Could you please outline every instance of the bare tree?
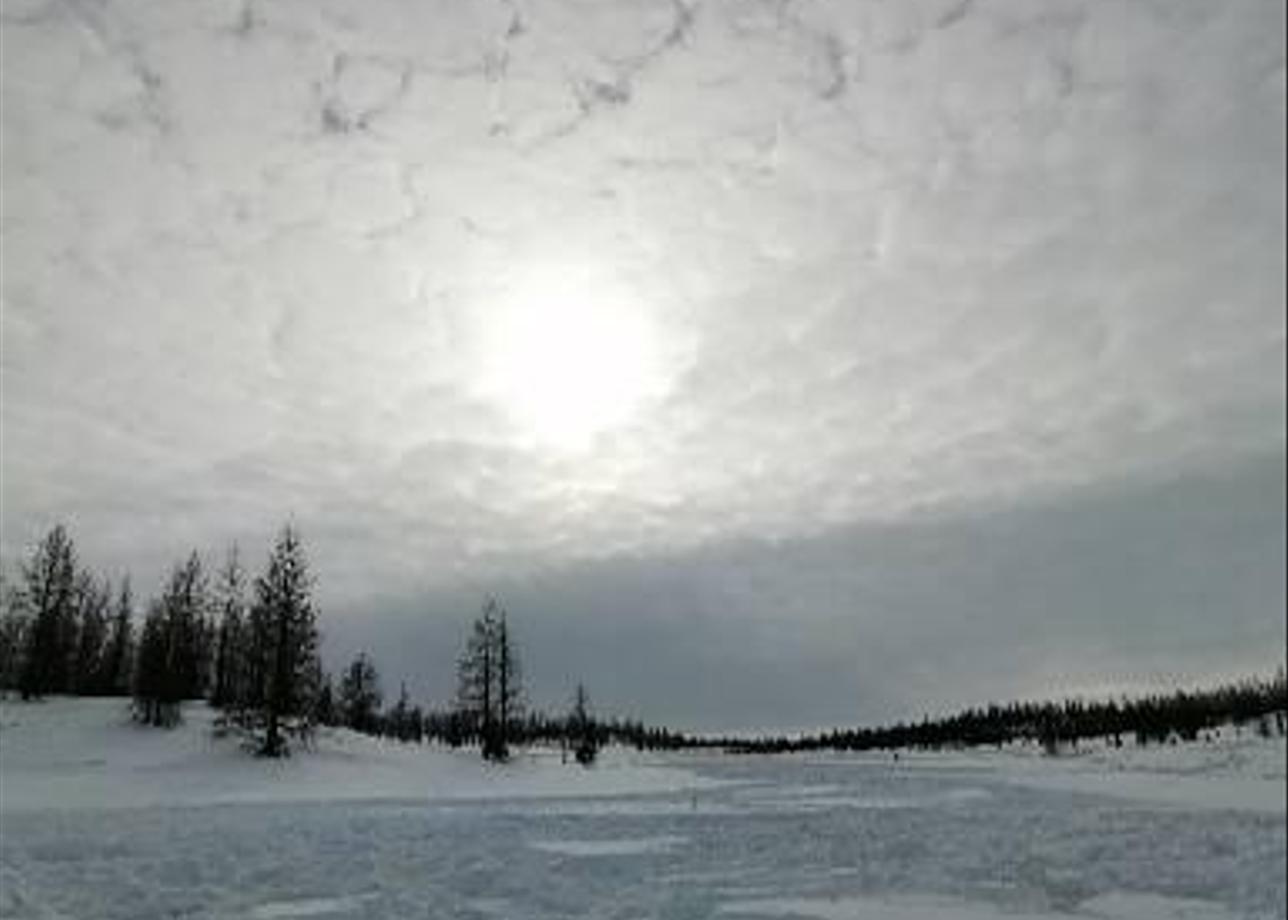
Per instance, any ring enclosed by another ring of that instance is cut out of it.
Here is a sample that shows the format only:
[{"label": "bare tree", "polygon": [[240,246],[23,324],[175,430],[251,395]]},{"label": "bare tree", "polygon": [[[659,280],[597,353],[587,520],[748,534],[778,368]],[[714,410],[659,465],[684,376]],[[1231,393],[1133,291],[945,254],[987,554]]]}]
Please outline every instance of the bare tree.
[{"label": "bare tree", "polygon": [[487,598],[479,617],[474,621],[465,651],[458,663],[458,709],[466,732],[480,739],[483,756],[490,760],[505,760],[509,753],[509,742],[521,711],[522,694],[518,657],[510,632],[505,611],[494,598]]}]

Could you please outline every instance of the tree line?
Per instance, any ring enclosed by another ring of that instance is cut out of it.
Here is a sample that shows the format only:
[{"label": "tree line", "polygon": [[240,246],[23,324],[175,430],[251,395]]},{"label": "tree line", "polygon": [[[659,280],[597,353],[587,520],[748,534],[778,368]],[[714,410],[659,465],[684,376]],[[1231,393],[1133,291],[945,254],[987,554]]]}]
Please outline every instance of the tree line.
[{"label": "tree line", "polygon": [[620,742],[642,747],[670,747],[675,733],[620,720],[601,720],[593,716],[585,686],[578,685],[568,714],[556,717],[526,709],[519,656],[506,609],[490,597],[472,624],[457,666],[458,695],[440,711],[410,704],[404,684],[396,704],[385,710],[376,665],[366,653],[359,653],[335,682],[322,666],[312,577],[299,534],[292,526],[282,527],[259,575],[249,575],[235,545],[213,577],[195,550],[172,568],[158,595],[149,601],[137,629],[134,597],[128,576],[117,586],[82,566],[68,529],[58,524],[43,537],[20,567],[15,583],[0,583],[0,692],[18,692],[25,701],[51,695],[132,695],[135,720],[147,726],[170,727],[179,721],[182,701],[205,699],[220,712],[216,730],[238,733],[257,754],[279,757],[289,752],[291,740],[308,745],[317,726],[338,726],[398,740],[478,746],[485,759],[506,760],[513,745],[556,742],[588,766],[604,743]]},{"label": "tree line", "polygon": [[1105,738],[1115,747],[1121,747],[1126,736],[1141,745],[1194,741],[1223,725],[1250,726],[1265,738],[1288,733],[1288,680],[1282,667],[1273,677],[1247,679],[1204,689],[1100,701],[1023,702],[972,708],[942,718],[871,728],[838,729],[808,736],[704,739],[705,743],[744,753],[771,753],[820,750],[857,751],[993,746],[1015,743],[1039,744],[1050,755],[1075,747],[1082,740]]},{"label": "tree line", "polygon": [[581,765],[594,764],[599,750],[609,743],[644,749],[676,748],[683,736],[665,729],[646,727],[642,722],[596,716],[585,684],[577,684],[568,711],[560,716],[527,709],[523,690],[519,654],[505,608],[494,598],[486,599],[480,615],[472,622],[463,653],[457,663],[458,692],[451,704],[438,710],[410,704],[405,684],[401,686],[397,703],[385,709],[378,670],[367,652],[359,652],[344,671],[337,691],[332,691],[329,678],[324,677],[317,717],[324,724],[343,726],[362,733],[414,743],[437,742],[456,748],[476,745],[486,760],[504,761],[514,745],[556,744]]},{"label": "tree line", "polygon": [[240,734],[247,747],[264,756],[288,754],[291,742],[308,745],[317,726],[337,726],[403,741],[477,747],[486,760],[506,760],[514,745],[557,744],[580,763],[591,765],[602,745],[617,744],[652,750],[711,748],[747,753],[823,750],[862,751],[1036,743],[1052,754],[1090,738],[1108,738],[1118,746],[1127,735],[1141,744],[1190,741],[1225,723],[1254,724],[1263,735],[1288,731],[1288,681],[1282,668],[1273,678],[1238,681],[1208,689],[1103,701],[1021,702],[968,709],[945,717],[871,728],[851,728],[798,737],[695,736],[635,721],[595,716],[585,686],[578,684],[565,714],[554,715],[527,709],[519,652],[505,607],[490,597],[471,624],[458,662],[456,699],[439,710],[411,704],[404,684],[395,704],[385,709],[377,668],[368,654],[359,653],[335,681],[322,665],[312,577],[299,534],[290,526],[282,527],[259,574],[251,578],[234,546],[212,578],[196,551],[172,568],[159,595],[148,601],[140,628],[136,629],[134,596],[128,576],[116,584],[83,568],[65,526],[53,526],[23,562],[13,583],[0,581],[0,690],[31,699],[50,694],[132,695],[135,719],[151,727],[175,725],[182,701],[204,699],[220,711],[218,730]]}]

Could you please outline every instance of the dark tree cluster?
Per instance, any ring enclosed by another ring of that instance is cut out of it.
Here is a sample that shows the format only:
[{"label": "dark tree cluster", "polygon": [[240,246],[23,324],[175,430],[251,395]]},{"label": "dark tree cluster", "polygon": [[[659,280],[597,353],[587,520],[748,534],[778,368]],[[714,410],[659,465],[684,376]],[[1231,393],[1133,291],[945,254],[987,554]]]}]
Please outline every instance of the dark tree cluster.
[{"label": "dark tree cluster", "polygon": [[226,712],[226,722],[243,730],[258,754],[277,757],[289,753],[288,734],[307,742],[321,708],[329,707],[330,687],[321,669],[316,611],[312,599],[312,579],[302,544],[295,529],[288,526],[281,531],[268,558],[264,572],[253,580],[247,597],[246,580],[234,551],[221,573],[215,599],[220,617],[213,645],[212,703]]},{"label": "dark tree cluster", "polygon": [[763,753],[828,749],[858,751],[1034,743],[1052,754],[1090,738],[1108,738],[1118,746],[1129,736],[1141,744],[1193,741],[1222,724],[1252,725],[1264,736],[1288,734],[1288,681],[1282,668],[1273,678],[1247,680],[1204,690],[1107,701],[1022,702],[969,709],[946,717],[874,728],[839,729],[806,737],[751,738],[692,736],[635,721],[594,716],[585,686],[578,684],[568,713],[555,715],[525,709],[518,650],[505,608],[490,598],[471,625],[457,669],[458,689],[453,705],[439,711],[411,704],[404,684],[394,705],[385,710],[376,664],[361,652],[334,683],[322,668],[310,570],[298,534],[289,525],[280,532],[261,575],[251,579],[242,567],[235,546],[212,581],[195,551],[172,569],[159,596],[149,602],[137,637],[133,620],[134,601],[128,576],[115,586],[82,567],[66,527],[56,526],[38,543],[12,582],[0,580],[0,692],[19,692],[25,700],[50,694],[133,695],[138,721],[163,727],[177,722],[182,701],[206,698],[221,711],[220,730],[239,732],[257,753],[279,757],[289,752],[288,737],[307,743],[316,725],[337,726],[406,742],[477,746],[486,760],[506,760],[514,745],[556,744],[588,767],[607,743],[649,750],[704,748]]},{"label": "dark tree cluster", "polygon": [[246,731],[260,753],[277,756],[287,752],[286,734],[307,734],[319,689],[318,636],[307,565],[298,535],[289,526],[281,532],[262,575],[249,584],[234,550],[212,586],[197,552],[173,568],[159,596],[150,601],[136,638],[133,598],[128,577],[116,588],[81,567],[66,527],[57,525],[41,540],[21,567],[16,583],[3,586],[0,622],[0,690],[17,691],[27,700],[52,694],[133,695],[138,722],[165,727],[177,723],[182,701],[205,698],[225,712],[227,723]]},{"label": "dark tree cluster", "polygon": [[12,583],[0,580],[0,692],[19,691],[25,700],[56,694],[133,696],[136,721],[161,728],[178,723],[183,701],[206,699],[221,712],[217,730],[238,733],[261,755],[287,754],[289,736],[307,742],[315,725],[342,726],[364,733],[406,741],[478,746],[486,759],[505,760],[514,744],[553,743],[573,752],[579,763],[591,764],[601,745],[615,742],[643,748],[676,747],[682,736],[636,723],[594,718],[585,689],[579,685],[570,713],[558,717],[525,710],[519,656],[506,611],[490,598],[472,624],[458,668],[459,690],[454,704],[440,711],[411,704],[404,684],[394,705],[385,710],[378,672],[370,656],[361,652],[334,682],[321,666],[311,578],[299,536],[290,526],[282,530],[259,577],[248,576],[235,546],[213,577],[196,551],[172,568],[159,595],[149,601],[136,634],[133,595],[128,577],[117,588],[82,567],[67,528],[57,525],[38,543]]},{"label": "dark tree cluster", "polygon": [[515,745],[556,744],[582,765],[591,766],[604,744],[615,744],[653,750],[680,748],[702,743],[675,732],[630,720],[597,718],[591,711],[588,691],[579,683],[567,714],[553,716],[524,706],[518,648],[504,607],[490,597],[470,627],[464,651],[457,664],[458,692],[452,705],[442,710],[411,705],[404,683],[394,706],[383,709],[378,671],[366,652],[359,653],[343,673],[336,702],[332,704],[329,680],[323,679],[321,698],[326,701],[325,712],[318,712],[317,722],[342,726],[370,735],[416,743],[441,743],[454,748],[477,745],[486,760],[505,760]]},{"label": "dark tree cluster", "polygon": [[201,698],[205,696],[213,628],[208,615],[209,605],[207,583],[199,556],[195,552],[174,568],[160,597],[150,604],[140,635],[134,689],[138,719],[146,724],[160,726],[174,724],[178,718],[180,704],[184,700]]},{"label": "dark tree cluster", "polygon": [[342,724],[354,730],[370,734],[377,734],[381,728],[380,715],[382,696],[378,677],[374,664],[364,653],[360,653],[345,673],[341,681],[338,717]]},{"label": "dark tree cluster", "polygon": [[129,692],[133,672],[135,648],[132,621],[132,598],[128,578],[117,587],[80,566],[72,538],[64,526],[56,526],[40,541],[19,570],[16,582],[0,585],[0,692],[19,692],[25,701],[50,694],[113,695]]},{"label": "dark tree cluster", "polygon": [[1273,678],[1244,680],[1209,689],[1104,701],[1024,702],[970,709],[944,718],[877,728],[848,729],[797,738],[715,739],[720,746],[739,752],[768,753],[827,749],[857,751],[908,748],[940,749],[948,747],[999,746],[1014,742],[1038,744],[1052,755],[1085,739],[1106,738],[1119,747],[1128,736],[1141,745],[1195,741],[1205,733],[1231,722],[1237,727],[1253,724],[1262,736],[1283,735],[1288,728],[1288,681],[1282,668]]}]

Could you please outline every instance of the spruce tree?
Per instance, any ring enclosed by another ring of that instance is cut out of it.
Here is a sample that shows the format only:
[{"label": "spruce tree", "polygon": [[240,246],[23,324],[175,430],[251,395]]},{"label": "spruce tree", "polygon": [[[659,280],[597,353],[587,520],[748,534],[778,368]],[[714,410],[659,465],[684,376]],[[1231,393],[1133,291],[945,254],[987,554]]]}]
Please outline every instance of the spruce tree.
[{"label": "spruce tree", "polygon": [[246,622],[245,575],[239,561],[237,546],[230,549],[225,565],[219,573],[216,589],[216,600],[220,617],[216,635],[214,669],[211,699],[213,705],[223,708],[233,707],[244,701],[246,694]]},{"label": "spruce tree", "polygon": [[494,598],[488,598],[479,617],[474,621],[465,651],[458,662],[457,710],[466,731],[480,740],[484,759],[503,760],[507,758],[510,737],[521,709],[521,686],[517,653],[510,632],[505,612]]},{"label": "spruce tree", "polygon": [[407,741],[410,735],[410,706],[405,682],[400,685],[400,694],[397,702],[390,712],[387,718],[387,733],[392,735],[401,741]]},{"label": "spruce tree", "polygon": [[99,684],[101,692],[110,695],[119,695],[129,692],[131,684],[130,677],[133,664],[133,653],[132,594],[129,578],[125,577],[118,593],[101,664]]},{"label": "spruce tree", "polygon": [[302,545],[294,528],[288,525],[281,532],[270,556],[266,572],[255,581],[255,608],[258,613],[264,643],[263,700],[261,704],[265,731],[257,752],[264,756],[280,757],[290,752],[284,735],[289,729],[304,735],[309,731],[308,717],[312,709],[318,640],[315,612],[311,596],[311,581]]},{"label": "spruce tree", "polygon": [[135,717],[146,725],[168,726],[177,723],[181,696],[179,682],[176,678],[173,663],[171,622],[163,603],[154,600],[145,618],[136,658],[134,680]]},{"label": "spruce tree", "polygon": [[379,679],[375,666],[365,653],[360,652],[347,669],[341,681],[340,689],[339,714],[345,726],[358,732],[371,733],[376,729],[377,714],[382,702]]},{"label": "spruce tree", "polygon": [[96,695],[104,692],[102,685],[102,662],[107,636],[108,609],[111,603],[111,586],[107,581],[99,582],[90,572],[82,572],[77,575],[75,595],[76,605],[77,637],[71,672],[71,691],[81,695]]},{"label": "spruce tree", "polygon": [[583,766],[593,765],[598,753],[598,731],[590,712],[589,697],[584,684],[579,683],[575,691],[573,708],[568,720],[568,727],[567,731],[577,762]]},{"label": "spruce tree", "polygon": [[333,726],[337,724],[338,719],[333,682],[330,674],[323,671],[319,660],[315,680],[318,690],[313,707],[312,720],[316,725]]},{"label": "spruce tree", "polygon": [[490,599],[485,605],[481,616],[475,619],[463,654],[458,662],[458,684],[457,705],[466,733],[480,741],[483,755],[486,759],[495,759],[500,753],[494,723],[495,714],[494,699],[495,672],[494,639],[495,632],[494,603]]},{"label": "spruce tree", "polygon": [[22,570],[22,602],[31,621],[26,636],[19,686],[24,700],[42,696],[47,693],[67,690],[74,632],[76,563],[74,546],[64,526],[58,524],[43,538]]},{"label": "spruce tree", "polygon": [[499,613],[495,636],[496,642],[497,700],[498,713],[497,722],[503,756],[507,756],[508,746],[515,733],[518,721],[522,714],[521,673],[517,652],[509,629],[506,611],[502,608]]},{"label": "spruce tree", "polygon": [[23,653],[27,631],[28,620],[23,607],[21,592],[4,577],[4,573],[0,570],[0,697],[18,688]]}]

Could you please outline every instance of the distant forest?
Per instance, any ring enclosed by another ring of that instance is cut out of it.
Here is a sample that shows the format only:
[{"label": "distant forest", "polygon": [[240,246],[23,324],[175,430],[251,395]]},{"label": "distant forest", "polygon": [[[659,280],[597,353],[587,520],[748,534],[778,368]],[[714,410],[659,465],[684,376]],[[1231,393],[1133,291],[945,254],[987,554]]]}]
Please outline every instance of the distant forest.
[{"label": "distant forest", "polygon": [[1076,747],[1081,740],[1104,738],[1118,748],[1126,737],[1141,745],[1197,741],[1218,727],[1232,723],[1237,729],[1247,726],[1263,737],[1284,736],[1288,728],[1288,685],[1282,667],[1272,679],[1248,679],[1211,688],[1112,700],[1048,702],[1021,702],[968,709],[950,716],[876,728],[839,729],[801,737],[714,738],[718,746],[743,753],[771,753],[818,750],[857,751],[992,746],[1020,743],[1039,744],[1049,755]]},{"label": "distant forest", "polygon": [[221,712],[216,730],[239,736],[247,748],[263,756],[286,756],[293,741],[307,748],[317,726],[338,726],[407,742],[477,747],[485,759],[506,760],[514,745],[557,744],[580,764],[591,765],[603,744],[620,744],[648,750],[697,748],[761,754],[819,750],[860,751],[1036,744],[1052,755],[1093,737],[1155,745],[1200,740],[1221,725],[1247,726],[1265,738],[1288,733],[1288,684],[1283,667],[1272,677],[1248,679],[1208,689],[1113,700],[1015,703],[968,709],[952,716],[874,728],[842,728],[806,736],[752,737],[691,735],[626,719],[595,716],[584,684],[574,688],[567,712],[550,714],[526,708],[519,653],[503,605],[489,597],[471,624],[457,664],[457,697],[439,710],[410,703],[404,684],[394,704],[386,707],[378,671],[370,656],[360,652],[336,679],[322,667],[312,577],[298,532],[282,528],[259,575],[249,576],[234,546],[212,577],[196,551],[174,566],[160,593],[147,602],[139,624],[129,577],[115,585],[82,567],[67,528],[57,525],[35,546],[13,580],[0,583],[0,691],[31,699],[50,694],[131,696],[137,721],[162,728],[178,721],[181,701],[205,699]]}]

